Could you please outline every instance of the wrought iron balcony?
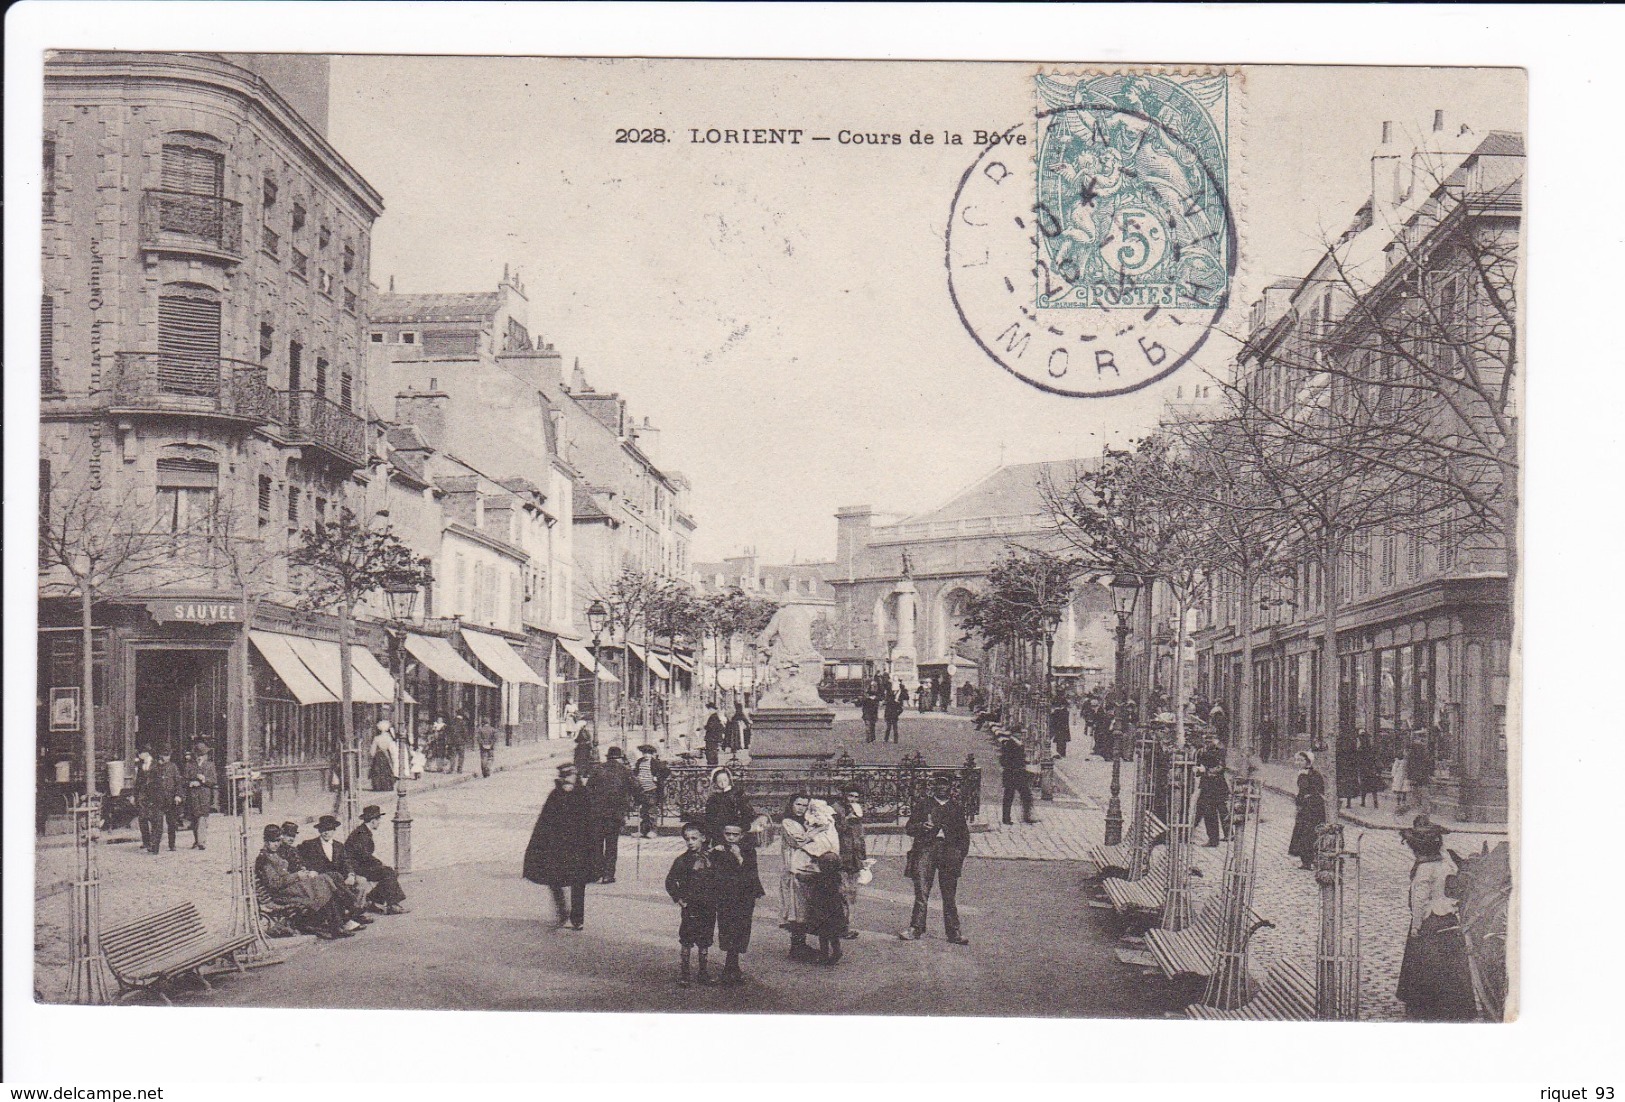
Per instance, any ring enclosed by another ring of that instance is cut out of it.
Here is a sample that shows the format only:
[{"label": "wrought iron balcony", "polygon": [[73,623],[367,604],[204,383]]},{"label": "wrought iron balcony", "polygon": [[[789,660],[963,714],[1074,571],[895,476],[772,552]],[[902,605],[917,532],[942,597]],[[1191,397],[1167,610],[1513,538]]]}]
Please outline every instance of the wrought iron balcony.
[{"label": "wrought iron balcony", "polygon": [[143,195],[141,210],[141,246],[149,249],[220,254],[235,258],[241,258],[243,217],[241,204],[221,197],[155,189],[148,189]]},{"label": "wrought iron balcony", "polygon": [[107,403],[114,411],[219,417],[255,423],[264,423],[271,413],[271,396],[265,369],[259,364],[218,357],[204,357],[157,352],[125,352],[117,354]]},{"label": "wrought iron balcony", "polygon": [[358,414],[323,396],[307,390],[289,391],[272,391],[270,419],[286,429],[291,439],[321,448],[342,462],[359,467],[366,459],[365,422]]}]

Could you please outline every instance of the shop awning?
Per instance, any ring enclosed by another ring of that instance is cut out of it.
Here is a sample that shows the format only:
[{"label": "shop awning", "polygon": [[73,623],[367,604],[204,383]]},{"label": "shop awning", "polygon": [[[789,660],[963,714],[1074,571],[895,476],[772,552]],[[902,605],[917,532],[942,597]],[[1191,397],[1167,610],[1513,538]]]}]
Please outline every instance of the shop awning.
[{"label": "shop awning", "polygon": [[[395,682],[393,677],[369,650],[359,645],[352,645],[350,649],[352,671],[367,681],[374,691],[383,695],[385,703],[394,703]],[[417,703],[411,694],[403,690],[402,699],[404,703]]]},{"label": "shop awning", "polygon": [[301,706],[339,702],[339,696],[329,691],[323,683],[305,664],[292,647],[289,636],[263,631],[250,631],[250,641]]},{"label": "shop awning", "polygon": [[515,683],[545,684],[543,680],[504,639],[464,628],[461,633],[475,655],[502,680]]},{"label": "shop awning", "polygon": [[600,667],[595,661],[588,647],[576,641],[560,637],[558,641],[560,646],[584,669],[590,672],[596,670],[599,681],[609,683],[619,683],[619,678],[606,668]]},{"label": "shop awning", "polygon": [[495,688],[495,684],[476,670],[443,638],[408,634],[405,645],[408,652],[443,681]]},{"label": "shop awning", "polygon": [[[319,679],[336,701],[342,699],[342,684],[340,648],[336,642],[316,640],[298,636],[283,636],[293,651],[310,671]],[[371,682],[363,673],[360,655],[365,654],[370,660],[371,656],[361,645],[352,644],[350,648],[351,660],[351,698],[353,702],[374,704],[393,703],[392,681],[385,676],[390,691],[385,691]]]},{"label": "shop awning", "polygon": [[690,672],[694,671],[695,667],[692,661],[681,654],[662,652],[653,652],[665,663]]},{"label": "shop awning", "polygon": [[670,675],[669,671],[659,658],[649,653],[642,647],[637,644],[628,642],[626,646],[638,660],[644,664],[648,670],[658,678],[664,680],[669,679]]}]

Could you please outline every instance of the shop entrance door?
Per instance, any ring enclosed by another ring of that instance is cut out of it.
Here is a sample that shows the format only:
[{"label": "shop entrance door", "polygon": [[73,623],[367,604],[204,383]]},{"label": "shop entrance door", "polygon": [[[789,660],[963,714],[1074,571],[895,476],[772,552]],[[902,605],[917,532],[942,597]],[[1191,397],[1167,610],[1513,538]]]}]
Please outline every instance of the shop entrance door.
[{"label": "shop entrance door", "polygon": [[150,747],[155,754],[168,748],[178,764],[195,742],[201,739],[208,744],[218,769],[227,759],[227,652],[222,649],[153,649],[138,649],[135,655],[134,701],[136,724],[136,745]]}]

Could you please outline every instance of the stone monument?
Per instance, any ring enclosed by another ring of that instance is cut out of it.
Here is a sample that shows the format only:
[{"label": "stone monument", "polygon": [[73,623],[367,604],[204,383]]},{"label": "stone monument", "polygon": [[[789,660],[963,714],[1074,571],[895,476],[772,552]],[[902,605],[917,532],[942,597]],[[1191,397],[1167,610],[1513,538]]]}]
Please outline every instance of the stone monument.
[{"label": "stone monument", "polygon": [[812,642],[812,627],[822,609],[811,605],[788,603],[781,606],[757,640],[758,646],[767,651],[771,682],[761,696],[753,716],[756,731],[778,730],[799,733],[817,733],[830,730],[835,712],[818,694],[817,689],[823,678],[824,659]]},{"label": "stone monument", "polygon": [[892,591],[896,598],[897,640],[890,654],[891,664],[890,673],[893,681],[901,683],[912,695],[919,687],[917,642],[915,623],[918,593],[912,578],[912,560],[906,549],[902,554],[902,577]]}]

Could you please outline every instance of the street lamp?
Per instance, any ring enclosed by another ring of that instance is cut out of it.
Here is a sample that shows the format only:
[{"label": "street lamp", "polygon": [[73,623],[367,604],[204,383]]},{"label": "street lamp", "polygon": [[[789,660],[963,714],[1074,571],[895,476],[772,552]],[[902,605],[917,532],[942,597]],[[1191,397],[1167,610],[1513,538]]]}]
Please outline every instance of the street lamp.
[{"label": "street lamp", "polygon": [[1062,621],[1062,610],[1059,606],[1043,609],[1042,618],[1046,647],[1046,664],[1043,685],[1044,702],[1040,712],[1039,762],[1040,766],[1040,794],[1042,799],[1050,800],[1054,799],[1053,776],[1054,766],[1050,730],[1052,712],[1056,705],[1054,685],[1054,642]]},{"label": "street lamp", "polygon": [[[1131,620],[1141,586],[1141,580],[1137,575],[1125,573],[1114,576],[1111,586],[1116,617],[1115,686],[1119,702],[1119,714],[1124,704],[1126,644],[1130,631]],[[1122,842],[1123,816],[1120,798],[1121,738],[1117,732],[1109,732],[1112,744],[1112,773],[1109,802],[1105,818],[1104,840],[1107,845],[1118,845]]]},{"label": "street lamp", "polygon": [[601,637],[608,625],[610,617],[606,607],[601,600],[594,600],[585,612],[592,635],[591,649],[595,668],[592,672],[592,741],[595,753],[598,746],[599,724],[599,681],[602,676],[599,672],[601,660],[599,653]]},{"label": "street lamp", "polygon": [[[393,582],[386,589],[391,622],[388,631],[394,690],[393,715],[397,725],[402,724],[404,713],[404,644],[407,624],[412,619],[418,595],[417,587]],[[411,866],[411,817],[408,810],[405,782],[410,769],[410,729],[397,731],[397,803],[393,819],[395,858],[395,867],[399,875],[409,874]]]}]

